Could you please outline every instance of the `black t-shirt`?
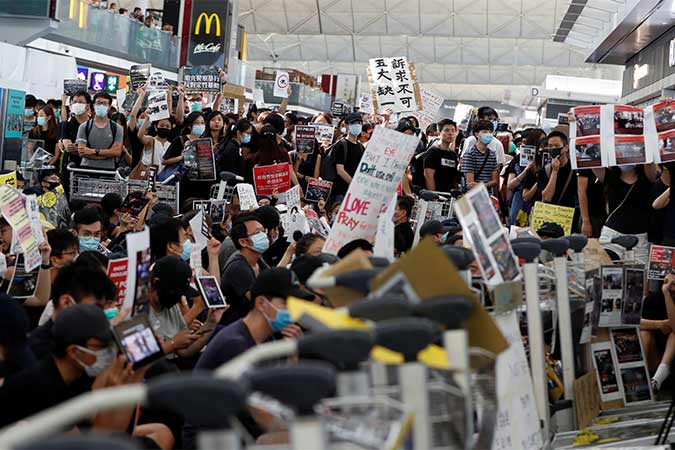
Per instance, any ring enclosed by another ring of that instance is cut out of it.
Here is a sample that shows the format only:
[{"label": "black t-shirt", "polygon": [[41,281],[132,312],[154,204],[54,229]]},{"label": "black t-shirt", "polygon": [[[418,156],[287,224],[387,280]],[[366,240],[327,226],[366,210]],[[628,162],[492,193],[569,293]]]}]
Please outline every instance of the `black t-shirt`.
[{"label": "black t-shirt", "polygon": [[181,156],[184,149],[184,141],[188,140],[186,136],[179,136],[171,141],[171,143],[164,154],[162,158],[165,159],[169,159]]},{"label": "black t-shirt", "polygon": [[55,148],[58,141],[59,133],[57,132],[54,133],[55,138],[50,138],[50,134],[48,131],[44,131],[41,127],[36,127],[32,129],[29,135],[30,139],[44,140],[44,150],[55,156]]},{"label": "black t-shirt", "polygon": [[[334,152],[334,158],[337,165],[344,165],[345,172],[347,172],[352,178],[358,169],[359,164],[364,152],[364,148],[359,142],[353,143],[346,139],[344,139],[335,145]],[[332,193],[333,196],[346,194],[349,185],[338,175],[334,181]]]},{"label": "black t-shirt", "polygon": [[[220,322],[221,324],[226,325],[230,324],[241,318],[245,317],[250,309],[251,301],[246,297],[246,293],[251,289],[256,279],[256,275],[253,269],[241,253],[236,253],[230,257],[222,271],[221,284],[221,288],[227,302],[230,306],[224,314]],[[269,268],[261,257],[258,263],[260,272]]]},{"label": "black t-shirt", "polygon": [[606,211],[604,197],[604,186],[599,181],[591,169],[583,169],[578,171],[578,176],[588,178],[587,196],[589,215],[599,217],[606,217]]},{"label": "black t-shirt", "polygon": [[52,338],[52,332],[53,322],[50,318],[46,323],[34,329],[30,334],[28,340],[28,344],[37,359],[41,359],[49,356]]},{"label": "black t-shirt", "polygon": [[407,251],[412,247],[414,240],[414,232],[410,222],[404,222],[395,226],[395,235],[399,236],[401,244],[401,247],[396,249],[402,252]]},{"label": "black t-shirt", "polygon": [[241,150],[239,144],[234,140],[229,140],[220,151],[218,162],[218,172],[228,171],[236,174],[242,176],[244,172],[243,163],[243,159],[241,155]]},{"label": "black t-shirt", "polygon": [[[77,134],[80,126],[80,122],[78,122],[77,118],[73,116],[66,122],[62,124],[62,139],[70,140],[74,145],[77,138]],[[72,153],[66,152],[66,156],[64,157],[64,173],[68,173],[66,172],[65,167],[69,162],[74,162],[78,167],[81,162],[81,157],[76,153]],[[81,123],[86,123],[86,119],[85,121]]]},{"label": "black t-shirt", "polygon": [[648,232],[649,218],[652,211],[651,204],[651,198],[652,184],[641,168],[637,169],[637,181],[631,186],[620,179],[621,171],[617,168],[606,170],[605,179],[609,216],[605,225],[621,234],[639,234]]},{"label": "black t-shirt", "polygon": [[458,157],[456,152],[451,150],[444,150],[439,147],[434,146],[427,151],[424,162],[424,169],[432,169],[436,172],[434,173],[435,191],[448,192],[457,188],[459,184]]},{"label": "black t-shirt", "polygon": [[[520,166],[520,155],[516,155],[509,163],[506,170],[505,175],[508,181],[508,175],[512,173],[516,176],[518,176],[527,168]],[[524,179],[521,183],[513,192],[521,192],[524,188],[530,190],[537,182],[537,178],[536,174],[532,171],[528,171]]]},{"label": "black t-shirt", "polygon": [[214,370],[255,346],[256,344],[250,332],[242,319],[239,319],[219,331],[211,340],[205,350],[201,355],[195,367],[195,370]]},{"label": "black t-shirt", "polygon": [[[577,190],[576,181],[569,162],[565,165],[560,167],[557,176],[555,190],[552,198],[549,203],[560,206],[572,207],[576,207],[576,197]],[[544,166],[537,172],[536,177],[539,191],[543,193],[550,179]]]},{"label": "black t-shirt", "polygon": [[91,390],[93,379],[85,376],[67,386],[59,371],[53,357],[49,356],[34,367],[24,370],[5,380],[4,384],[0,389],[0,428],[8,425],[54,406]]}]

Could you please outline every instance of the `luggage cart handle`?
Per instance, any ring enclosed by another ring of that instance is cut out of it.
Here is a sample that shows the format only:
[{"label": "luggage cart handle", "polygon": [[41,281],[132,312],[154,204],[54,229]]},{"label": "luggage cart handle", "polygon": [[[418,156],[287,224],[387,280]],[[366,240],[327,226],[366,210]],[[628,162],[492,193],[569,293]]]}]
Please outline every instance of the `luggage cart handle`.
[{"label": "luggage cart handle", "polygon": [[297,352],[298,346],[296,340],[280,340],[256,346],[225,364],[216,369],[215,374],[216,378],[226,378],[237,379],[250,368],[256,364],[263,361],[291,355]]},{"label": "luggage cart handle", "polygon": [[99,175],[106,175],[110,176],[115,175],[118,171],[109,171],[93,169],[89,169],[79,168],[74,165],[74,163],[70,163],[67,167],[68,171],[75,173],[85,173]]}]

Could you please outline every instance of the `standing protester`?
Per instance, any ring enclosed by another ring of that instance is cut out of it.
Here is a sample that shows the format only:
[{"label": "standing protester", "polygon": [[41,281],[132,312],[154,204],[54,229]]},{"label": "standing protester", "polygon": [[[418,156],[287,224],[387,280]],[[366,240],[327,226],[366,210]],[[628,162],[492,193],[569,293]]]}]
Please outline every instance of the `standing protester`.
[{"label": "standing protester", "polygon": [[410,197],[406,196],[399,196],[397,200],[396,207],[394,212],[395,234],[395,238],[398,237],[400,243],[399,247],[395,246],[395,250],[401,253],[407,252],[412,247],[414,240],[414,232],[410,220],[414,204],[414,200]]},{"label": "standing protester", "polygon": [[460,173],[458,169],[458,157],[455,147],[455,141],[459,132],[455,123],[449,119],[444,119],[437,124],[440,131],[440,140],[434,145],[427,150],[424,160],[424,176],[426,183],[426,188],[433,191],[449,192],[458,188],[460,179]]},{"label": "standing protester", "polygon": [[675,203],[670,200],[671,186],[675,172],[675,161],[670,163],[660,164],[661,174],[655,185],[655,189],[660,193],[653,202],[652,206],[655,212],[660,212],[659,221],[656,220],[658,236],[658,241],[661,245],[670,246],[675,246]]},{"label": "standing protester", "polygon": [[359,113],[352,113],[347,116],[345,120],[348,127],[347,132],[347,137],[337,143],[333,149],[336,167],[337,176],[334,181],[332,193],[333,198],[337,201],[341,201],[347,192],[350,183],[358,168],[359,163],[364,152],[364,147],[357,139],[362,130],[362,119]]},{"label": "standing protester", "polygon": [[80,125],[77,136],[78,152],[82,159],[81,166],[89,168],[112,170],[116,170],[115,159],[121,157],[124,132],[122,127],[108,118],[108,113],[113,100],[109,94],[102,92],[95,95],[93,100],[95,117]]},{"label": "standing protester", "polygon": [[46,106],[39,110],[37,114],[36,125],[31,131],[29,135],[30,139],[44,140],[44,149],[52,155],[52,157],[47,164],[51,165],[55,165],[60,158],[61,154],[61,149],[57,145],[59,138],[59,127],[53,108]]},{"label": "standing protester", "polygon": [[550,154],[551,162],[547,165],[545,160],[544,165],[537,173],[537,180],[538,188],[542,195],[542,201],[555,205],[576,208],[573,224],[573,232],[577,229],[579,214],[578,209],[576,209],[577,199],[576,197],[577,189],[573,179],[575,175],[572,169],[569,156],[568,141],[567,136],[563,133],[559,131],[552,131],[546,138],[542,148],[542,155]]},{"label": "standing protester", "polygon": [[476,144],[463,153],[461,161],[461,170],[466,178],[466,183],[469,188],[473,188],[477,183],[484,182],[488,191],[498,187],[498,165],[494,150],[489,149],[489,145],[494,139],[492,134],[493,130],[493,124],[486,120],[480,120],[473,126],[473,132],[477,139]]},{"label": "standing protester", "polygon": [[[524,145],[534,146],[536,150],[534,161],[524,167],[521,166],[521,154],[516,155],[511,161],[507,169],[507,188],[512,192],[509,219],[509,225],[527,226],[529,222],[527,218],[535,201],[541,200],[541,194],[538,188],[536,174],[542,168],[542,159],[540,147],[540,142],[546,136],[542,129],[531,129],[525,140]],[[520,216],[521,220],[517,220]]]},{"label": "standing protester", "polygon": [[[478,122],[483,120],[492,123],[492,133],[496,132],[499,121],[498,113],[493,108],[486,106],[478,108],[477,118]],[[490,141],[488,146],[495,154],[497,162],[500,165],[505,163],[504,149],[501,142],[496,139]],[[474,135],[468,136],[463,143],[461,155],[472,148],[477,143],[478,139],[474,132]]]}]

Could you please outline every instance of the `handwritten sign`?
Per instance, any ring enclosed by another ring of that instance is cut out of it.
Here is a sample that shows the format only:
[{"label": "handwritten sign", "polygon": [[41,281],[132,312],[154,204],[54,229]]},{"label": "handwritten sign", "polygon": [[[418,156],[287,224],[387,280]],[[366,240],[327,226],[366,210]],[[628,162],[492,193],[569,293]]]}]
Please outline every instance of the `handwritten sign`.
[{"label": "handwritten sign", "polygon": [[255,192],[253,186],[247,183],[240,183],[236,185],[237,190],[237,194],[239,198],[240,208],[241,211],[245,211],[253,209],[257,209],[258,205]]},{"label": "handwritten sign", "polygon": [[532,229],[536,232],[544,223],[549,222],[556,223],[562,227],[566,235],[572,234],[571,233],[574,215],[574,208],[555,205],[542,202],[535,202],[532,214]]},{"label": "handwritten sign", "polygon": [[26,272],[31,272],[41,264],[41,256],[38,248],[39,242],[33,232],[30,219],[19,192],[7,185],[0,185],[0,212],[5,218],[11,227],[13,232],[13,236],[17,241],[23,251],[25,258],[25,268]]},{"label": "handwritten sign", "polygon": [[444,101],[445,98],[425,88],[420,88],[420,93],[422,100],[422,111],[417,111],[412,113],[412,116],[416,117],[422,130],[426,130],[427,127],[436,121],[436,117]]},{"label": "handwritten sign", "polygon": [[10,186],[14,188],[17,188],[17,177],[16,171],[0,175],[0,185],[6,185]]},{"label": "handwritten sign", "polygon": [[422,107],[418,82],[406,57],[396,57],[394,58],[377,58],[369,60],[369,78],[374,109],[378,112],[382,112],[389,107],[395,112],[418,111]]},{"label": "handwritten sign", "polygon": [[254,167],[253,171],[254,175],[254,179],[255,191],[257,195],[272,195],[275,190],[279,193],[283,193],[290,189],[290,183],[291,179],[289,163],[282,163],[265,166]]},{"label": "handwritten sign", "polygon": [[360,238],[374,242],[377,231],[379,216],[387,206],[391,195],[401,181],[405,170],[418,144],[419,138],[400,133],[383,127],[377,126],[350,185],[325,245],[323,251],[335,255],[342,246],[351,241]]}]

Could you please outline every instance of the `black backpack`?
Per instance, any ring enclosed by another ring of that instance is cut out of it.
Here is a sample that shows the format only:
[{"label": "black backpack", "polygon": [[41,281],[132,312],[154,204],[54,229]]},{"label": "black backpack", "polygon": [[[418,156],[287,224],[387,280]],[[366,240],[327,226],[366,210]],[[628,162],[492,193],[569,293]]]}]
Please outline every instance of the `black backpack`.
[{"label": "black backpack", "polygon": [[333,182],[338,177],[337,172],[334,152],[335,152],[338,146],[343,147],[344,145],[343,140],[339,140],[341,141],[336,142],[333,146],[328,148],[325,154],[322,159],[320,169],[320,177],[324,180]]},{"label": "black backpack", "polygon": [[[89,140],[90,133],[94,123],[93,119],[89,119],[85,126],[85,135],[87,142],[87,147],[91,148]],[[117,124],[111,120],[109,120],[109,125],[111,130],[112,136],[112,142],[110,146],[114,145],[117,131]]]}]

